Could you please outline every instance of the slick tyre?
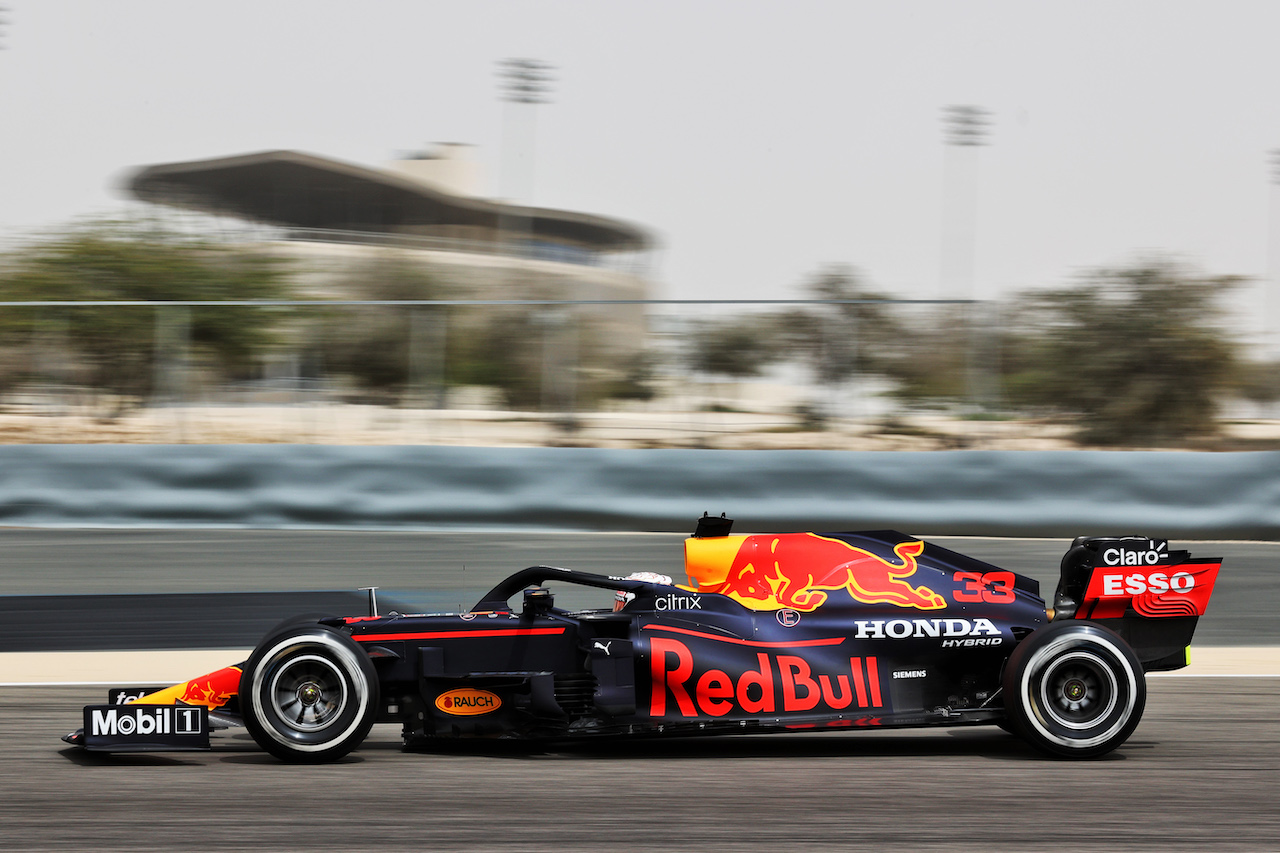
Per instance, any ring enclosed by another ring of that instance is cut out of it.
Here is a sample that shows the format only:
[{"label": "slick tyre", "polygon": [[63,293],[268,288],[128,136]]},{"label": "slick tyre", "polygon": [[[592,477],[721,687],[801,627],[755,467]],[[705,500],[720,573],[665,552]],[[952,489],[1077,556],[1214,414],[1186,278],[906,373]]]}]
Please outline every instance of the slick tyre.
[{"label": "slick tyre", "polygon": [[301,626],[311,626],[316,625],[323,619],[335,618],[331,614],[317,611],[299,614],[285,618],[275,625],[264,634],[262,640],[265,641],[271,639],[286,629]]},{"label": "slick tyre", "polygon": [[378,678],[368,656],[345,634],[322,625],[306,624],[285,628],[259,645],[243,669],[239,694],[244,723],[256,742],[267,752],[285,761],[307,763],[334,761],[363,743],[376,717],[379,704]]},{"label": "slick tyre", "polygon": [[1011,730],[1043,752],[1059,757],[1090,758],[1106,754],[1126,741],[1140,721],[1145,704],[1146,684],[1140,661],[1127,644],[1116,633],[1093,623],[1069,621],[1051,624],[1032,633],[1016,647],[1007,662],[1003,679],[1003,694]]}]

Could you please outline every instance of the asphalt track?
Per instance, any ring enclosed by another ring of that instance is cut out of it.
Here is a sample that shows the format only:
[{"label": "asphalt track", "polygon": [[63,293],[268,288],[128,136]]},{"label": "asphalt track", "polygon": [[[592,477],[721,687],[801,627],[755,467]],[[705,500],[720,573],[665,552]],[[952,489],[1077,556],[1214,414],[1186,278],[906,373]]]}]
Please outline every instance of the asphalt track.
[{"label": "asphalt track", "polygon": [[1169,678],[1152,681],[1145,720],[1128,743],[1106,759],[1083,762],[1043,759],[997,728],[667,740],[530,751],[499,744],[428,754],[402,752],[394,727],[379,726],[367,744],[337,764],[315,767],[284,765],[260,752],[241,730],[216,735],[212,752],[112,757],[66,748],[58,740],[100,690],[68,687],[10,688],[0,691],[0,849],[11,850],[463,850],[494,851],[985,850],[1275,850],[1280,844],[1280,818],[1273,799],[1280,785],[1279,679]]}]

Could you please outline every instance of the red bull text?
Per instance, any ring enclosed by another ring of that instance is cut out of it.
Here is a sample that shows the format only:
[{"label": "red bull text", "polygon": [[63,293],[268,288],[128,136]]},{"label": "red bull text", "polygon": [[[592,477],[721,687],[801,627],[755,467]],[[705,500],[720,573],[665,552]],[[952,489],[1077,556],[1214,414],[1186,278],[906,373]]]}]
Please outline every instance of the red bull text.
[{"label": "red bull text", "polygon": [[815,674],[809,662],[796,655],[757,652],[755,667],[735,675],[720,669],[708,669],[695,676],[694,656],[686,644],[672,638],[654,637],[651,642],[651,717],[662,717],[677,714],[682,717],[773,714],[780,712],[835,711],[884,707],[877,657],[850,657],[847,671]]}]

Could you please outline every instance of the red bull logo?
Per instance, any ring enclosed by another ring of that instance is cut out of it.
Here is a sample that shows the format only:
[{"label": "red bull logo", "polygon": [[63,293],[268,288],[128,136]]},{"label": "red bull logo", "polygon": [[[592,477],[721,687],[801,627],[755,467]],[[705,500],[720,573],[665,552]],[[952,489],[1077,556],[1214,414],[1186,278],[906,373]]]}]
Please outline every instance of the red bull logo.
[{"label": "red bull logo", "polygon": [[241,671],[234,667],[229,667],[187,682],[186,687],[179,701],[189,705],[202,705],[211,709],[222,707],[238,692]]},{"label": "red bull logo", "polygon": [[241,668],[233,665],[148,695],[136,701],[140,704],[158,705],[178,703],[195,706],[203,706],[213,711],[224,706],[238,693],[241,672]]},{"label": "red bull logo", "polygon": [[686,568],[691,582],[696,584],[699,591],[724,594],[750,608],[760,610],[788,608],[803,612],[813,612],[827,600],[829,592],[844,589],[854,599],[867,604],[882,603],[924,610],[942,609],[947,605],[942,596],[923,585],[913,585],[907,580],[918,570],[916,559],[925,548],[922,541],[903,542],[893,547],[897,561],[888,560],[838,539],[808,533],[720,537],[686,540]]}]

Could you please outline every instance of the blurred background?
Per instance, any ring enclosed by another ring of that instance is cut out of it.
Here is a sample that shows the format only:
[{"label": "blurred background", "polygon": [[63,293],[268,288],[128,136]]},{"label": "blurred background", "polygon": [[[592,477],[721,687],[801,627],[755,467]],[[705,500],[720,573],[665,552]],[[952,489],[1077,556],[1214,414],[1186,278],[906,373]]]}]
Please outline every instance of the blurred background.
[{"label": "blurred background", "polygon": [[0,34],[0,443],[266,443],[863,449],[1280,448],[1280,216],[1280,100],[1269,96],[1280,62],[1265,40],[1280,20],[1274,4],[1130,3],[715,4],[469,3],[226,3],[210,9],[167,2],[5,1]]}]

